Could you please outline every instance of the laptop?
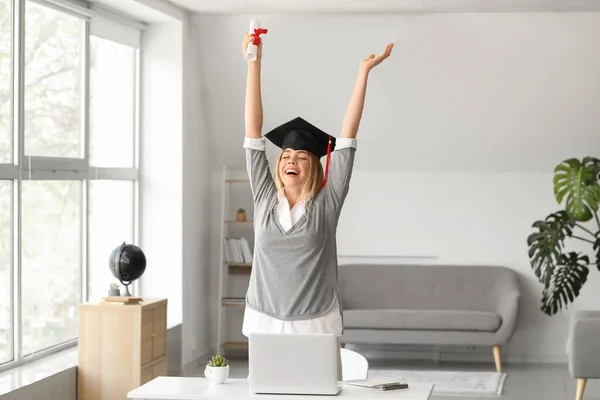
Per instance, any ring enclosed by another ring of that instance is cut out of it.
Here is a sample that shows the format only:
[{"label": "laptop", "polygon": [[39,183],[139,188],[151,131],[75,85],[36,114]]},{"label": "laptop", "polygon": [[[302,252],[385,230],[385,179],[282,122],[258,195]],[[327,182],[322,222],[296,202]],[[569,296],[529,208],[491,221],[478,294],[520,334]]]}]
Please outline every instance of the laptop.
[{"label": "laptop", "polygon": [[339,343],[336,336],[332,334],[290,334],[257,333],[249,335],[249,389],[252,394],[291,394],[314,395],[337,395],[341,390],[342,385],[337,382],[338,372]]}]

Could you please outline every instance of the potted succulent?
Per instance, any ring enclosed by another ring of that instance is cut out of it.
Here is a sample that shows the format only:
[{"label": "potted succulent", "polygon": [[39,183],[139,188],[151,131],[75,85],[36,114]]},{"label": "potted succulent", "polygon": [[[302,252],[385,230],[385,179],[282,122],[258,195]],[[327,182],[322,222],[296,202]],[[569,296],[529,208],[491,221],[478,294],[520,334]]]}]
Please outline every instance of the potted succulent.
[{"label": "potted succulent", "polygon": [[244,209],[243,208],[239,208],[236,215],[236,221],[241,222],[247,221],[246,220],[246,214]]},{"label": "potted succulent", "polygon": [[120,296],[120,293],[119,284],[115,282],[110,284],[110,288],[108,292],[108,296]]},{"label": "potted succulent", "polygon": [[213,383],[218,384],[223,384],[228,377],[229,373],[229,367],[227,359],[220,355],[213,355],[207,364],[205,369],[204,374],[207,379]]}]

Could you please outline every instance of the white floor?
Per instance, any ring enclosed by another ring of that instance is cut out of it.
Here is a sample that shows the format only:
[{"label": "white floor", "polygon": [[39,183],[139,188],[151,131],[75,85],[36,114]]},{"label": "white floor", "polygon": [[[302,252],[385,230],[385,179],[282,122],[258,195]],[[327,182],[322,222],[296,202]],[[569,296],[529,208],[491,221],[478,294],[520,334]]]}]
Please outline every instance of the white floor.
[{"label": "white floor", "polygon": [[[567,365],[545,364],[541,365],[523,364],[505,364],[504,369],[507,375],[502,396],[496,398],[506,400],[575,400],[576,386],[576,380],[570,377]],[[393,361],[369,360],[371,366],[382,368],[398,369],[402,368],[448,370],[483,370],[487,371],[494,370],[492,365],[488,363],[455,363],[445,362],[435,363],[427,361],[407,361],[397,360]],[[248,365],[246,360],[230,360],[230,376],[234,378],[246,378],[248,374]],[[600,380],[588,380],[583,400],[600,400]],[[185,375],[192,376],[203,376],[204,365],[200,366],[196,369],[188,371]],[[449,397],[432,396],[430,400],[461,400],[456,397]],[[496,397],[485,396],[480,398],[488,400]],[[477,397],[469,397],[464,400],[473,400]]]}]

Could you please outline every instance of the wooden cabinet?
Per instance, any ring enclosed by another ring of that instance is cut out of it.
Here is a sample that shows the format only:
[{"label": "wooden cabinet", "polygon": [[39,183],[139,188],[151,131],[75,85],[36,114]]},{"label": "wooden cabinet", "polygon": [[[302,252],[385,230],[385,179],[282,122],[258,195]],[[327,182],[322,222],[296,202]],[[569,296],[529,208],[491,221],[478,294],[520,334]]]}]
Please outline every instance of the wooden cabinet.
[{"label": "wooden cabinet", "polygon": [[78,371],[78,400],[126,400],[128,392],[158,376],[164,376],[167,372],[167,299],[146,299],[138,304],[129,304],[101,302],[82,303],[79,308],[79,329],[78,350],[79,354]]}]

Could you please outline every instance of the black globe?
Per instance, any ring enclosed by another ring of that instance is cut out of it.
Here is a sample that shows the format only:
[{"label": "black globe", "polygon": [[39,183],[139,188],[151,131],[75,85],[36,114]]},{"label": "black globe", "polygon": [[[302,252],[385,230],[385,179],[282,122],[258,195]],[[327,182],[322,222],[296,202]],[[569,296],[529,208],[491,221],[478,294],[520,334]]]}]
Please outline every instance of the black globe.
[{"label": "black globe", "polygon": [[111,254],[109,260],[109,266],[111,273],[126,287],[126,296],[132,296],[129,292],[128,287],[131,283],[142,276],[146,268],[146,257],[142,250],[137,246],[123,242],[120,246],[114,249]]}]

